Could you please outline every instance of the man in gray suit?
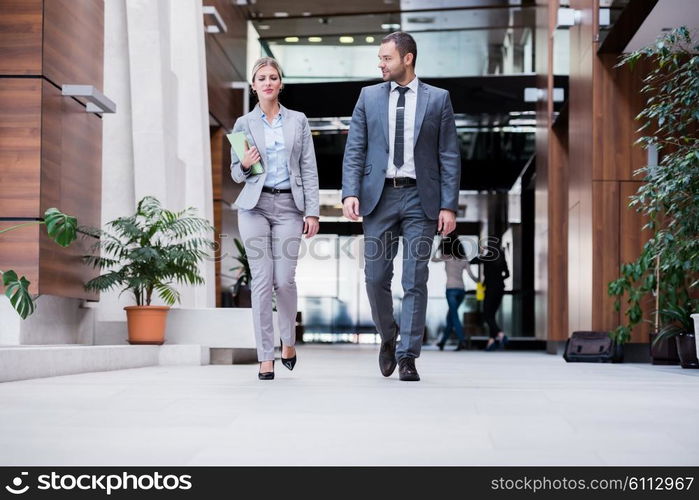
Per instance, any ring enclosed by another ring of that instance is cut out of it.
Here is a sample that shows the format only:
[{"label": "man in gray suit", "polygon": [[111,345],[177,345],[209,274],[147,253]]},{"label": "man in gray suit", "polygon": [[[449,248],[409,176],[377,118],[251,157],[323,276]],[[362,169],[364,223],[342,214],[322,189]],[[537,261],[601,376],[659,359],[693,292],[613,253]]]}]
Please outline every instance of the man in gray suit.
[{"label": "man in gray suit", "polygon": [[[373,319],[382,339],[378,364],[384,376],[389,377],[399,364],[399,380],[416,381],[420,379],[415,366],[415,358],[419,357],[426,318],[428,265],[434,236],[437,232],[445,236],[455,229],[460,177],[460,156],[453,111],[448,92],[421,82],[415,76],[417,49],[414,39],[408,33],[396,32],[384,37],[378,53],[384,83],[363,88],[353,113],[343,161],[343,214],[355,222],[362,215],[365,240],[365,280]],[[399,235],[404,237],[402,284],[404,292],[399,326],[394,320],[391,282]],[[400,332],[400,346],[395,344]]]}]

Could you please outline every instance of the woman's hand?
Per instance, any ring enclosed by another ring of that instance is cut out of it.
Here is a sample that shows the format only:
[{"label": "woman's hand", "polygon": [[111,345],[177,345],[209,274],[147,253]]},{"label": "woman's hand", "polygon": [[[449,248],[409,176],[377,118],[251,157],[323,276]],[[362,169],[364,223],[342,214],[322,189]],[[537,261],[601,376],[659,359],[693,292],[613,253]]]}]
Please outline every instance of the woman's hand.
[{"label": "woman's hand", "polygon": [[241,164],[244,170],[249,170],[252,165],[260,161],[260,154],[255,146],[249,148],[247,141],[245,141],[245,152],[244,156],[241,160]]},{"label": "woman's hand", "polygon": [[317,234],[319,229],[319,221],[318,217],[314,216],[309,216],[305,219],[303,232],[306,238],[310,238]]}]

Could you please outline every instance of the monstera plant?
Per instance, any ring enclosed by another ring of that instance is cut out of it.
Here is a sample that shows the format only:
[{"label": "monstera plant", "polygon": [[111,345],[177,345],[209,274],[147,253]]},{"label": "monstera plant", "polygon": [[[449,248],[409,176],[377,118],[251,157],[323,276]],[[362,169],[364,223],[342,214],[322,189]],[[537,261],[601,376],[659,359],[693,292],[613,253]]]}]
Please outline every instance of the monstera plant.
[{"label": "monstera plant", "polygon": [[648,297],[654,295],[654,308],[656,332],[668,332],[667,325],[683,326],[675,312],[684,311],[683,317],[697,311],[699,303],[695,289],[699,283],[699,139],[697,135],[699,119],[699,45],[693,41],[689,29],[682,27],[666,34],[654,44],[627,55],[621,60],[620,65],[633,65],[642,60],[650,62],[653,67],[644,79],[643,93],[649,95],[645,107],[637,117],[642,123],[640,130],[646,134],[637,141],[647,148],[656,148],[659,156],[658,164],[645,166],[636,171],[636,176],[644,181],[628,204],[645,216],[651,235],[637,260],[621,266],[621,276],[608,285],[609,294],[616,297],[615,303],[617,310],[621,310],[621,299],[626,296],[625,324],[619,326],[612,334],[621,343],[629,341],[631,329],[643,319]]},{"label": "monstera plant", "polygon": [[[50,208],[45,212],[43,220],[26,222],[0,230],[0,234],[32,225],[45,225],[48,236],[61,246],[67,247],[77,238],[77,219],[61,212],[56,208]],[[31,283],[23,276],[19,277],[15,271],[10,269],[5,271],[0,270],[5,291],[5,295],[9,298],[10,302],[21,318],[25,319],[35,311],[35,303],[29,288]]]}]

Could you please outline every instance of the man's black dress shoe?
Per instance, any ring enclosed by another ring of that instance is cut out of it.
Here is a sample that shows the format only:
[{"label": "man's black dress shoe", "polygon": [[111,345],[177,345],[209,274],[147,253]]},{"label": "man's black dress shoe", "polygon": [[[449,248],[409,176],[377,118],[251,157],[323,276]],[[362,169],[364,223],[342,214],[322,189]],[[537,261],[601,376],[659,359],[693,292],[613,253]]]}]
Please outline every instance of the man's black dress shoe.
[{"label": "man's black dress shoe", "polygon": [[[273,380],[274,378],[274,371],[270,371],[272,372],[258,372],[258,379],[261,380]],[[273,367],[274,365],[274,359],[273,361]]]},{"label": "man's black dress shoe", "polygon": [[408,358],[402,358],[399,362],[399,379],[402,381],[419,381],[420,379],[419,375],[416,369],[415,364],[414,358],[406,357]]},{"label": "man's black dress shoe", "polygon": [[379,355],[379,364],[382,375],[389,378],[395,370],[397,363],[395,355],[396,350],[397,332],[392,340],[383,342],[381,344]]}]

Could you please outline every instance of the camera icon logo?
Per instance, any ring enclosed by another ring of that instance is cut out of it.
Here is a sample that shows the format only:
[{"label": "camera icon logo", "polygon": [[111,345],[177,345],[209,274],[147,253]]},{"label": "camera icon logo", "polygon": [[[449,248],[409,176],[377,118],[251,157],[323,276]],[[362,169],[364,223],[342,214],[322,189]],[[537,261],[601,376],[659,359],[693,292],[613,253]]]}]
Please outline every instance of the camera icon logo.
[{"label": "camera icon logo", "polygon": [[16,477],[12,480],[12,485],[5,486],[5,489],[9,492],[16,495],[24,494],[29,488],[29,484],[22,487],[23,481],[23,476],[28,476],[28,472],[21,472],[21,475]]}]

